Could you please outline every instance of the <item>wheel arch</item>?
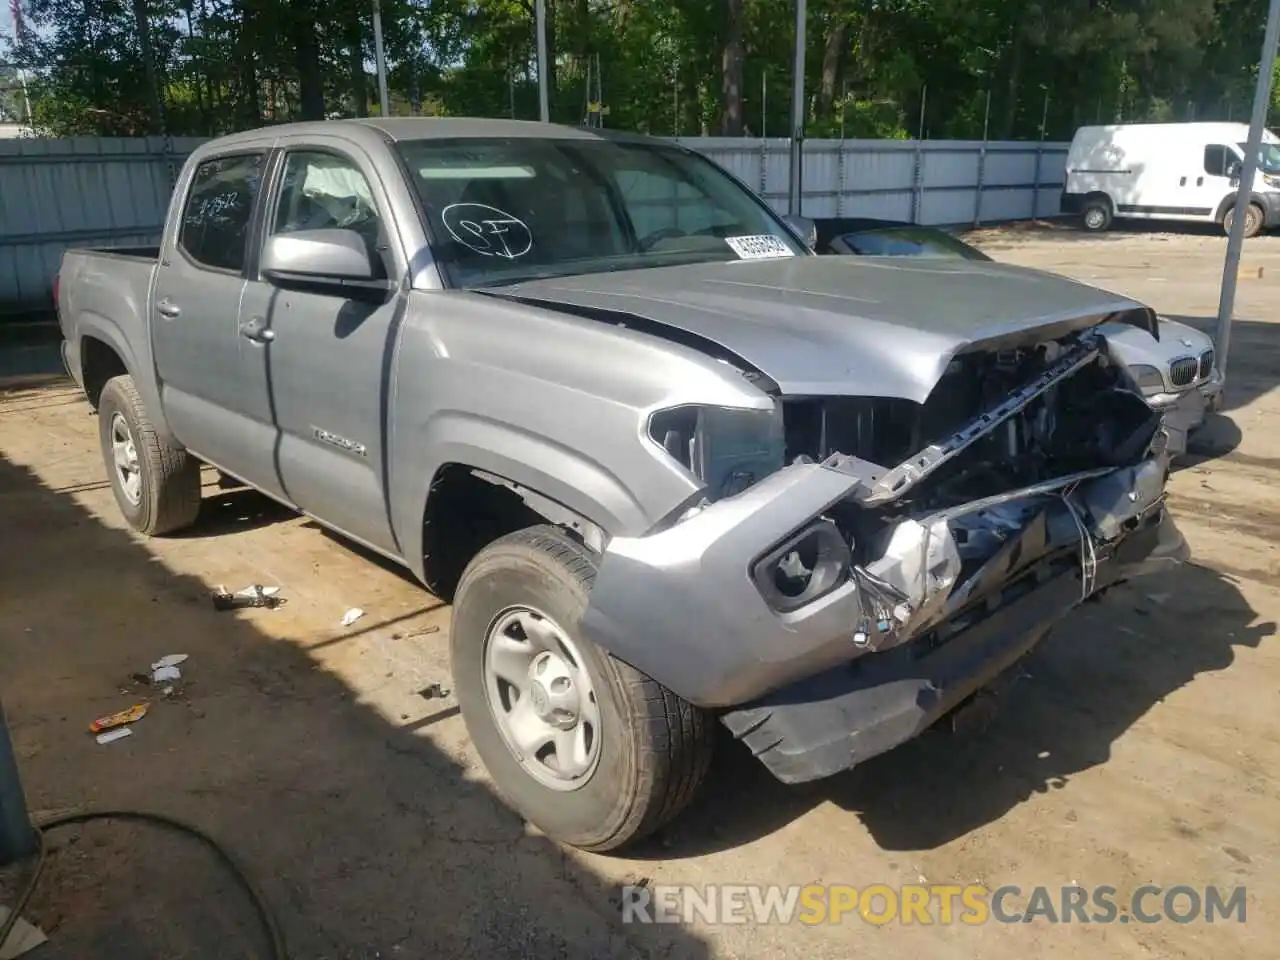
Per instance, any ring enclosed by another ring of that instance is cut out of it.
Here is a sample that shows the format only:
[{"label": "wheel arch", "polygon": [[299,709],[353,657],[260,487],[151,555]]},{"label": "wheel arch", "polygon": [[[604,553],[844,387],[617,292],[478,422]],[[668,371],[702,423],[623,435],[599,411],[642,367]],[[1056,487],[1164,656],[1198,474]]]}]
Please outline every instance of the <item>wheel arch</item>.
[{"label": "wheel arch", "polygon": [[[605,464],[561,442],[508,424],[462,411],[439,413],[423,426],[403,435],[392,470],[393,515],[406,564],[433,589],[446,587],[451,577],[441,577],[426,556],[440,554],[440,542],[429,523],[454,512],[471,510],[471,503],[493,508],[510,522],[521,517],[562,526],[588,544],[601,544],[611,536],[642,534],[660,517],[690,496],[694,484],[674,470],[663,472],[659,463],[641,473],[647,483],[643,489],[633,489]],[[453,528],[472,526],[455,517],[447,525]],[[498,530],[497,536],[511,532],[511,528]]]},{"label": "wheel arch", "polygon": [[[1226,215],[1235,205],[1237,194],[1233,191],[1223,198],[1216,209],[1214,216],[1214,222],[1220,225],[1224,223]],[[1262,197],[1257,192],[1250,193],[1249,204],[1258,207],[1262,214],[1264,227],[1274,223],[1274,218],[1269,216],[1267,205]]]},{"label": "wheel arch", "polygon": [[521,481],[465,462],[452,461],[442,464],[433,475],[421,510],[420,545],[413,556],[421,556],[420,578],[441,599],[451,599],[464,569],[473,557],[491,543],[517,530],[547,523],[558,528],[597,554],[602,554],[608,539],[606,528],[592,518]]},{"label": "wheel arch", "polygon": [[96,410],[104,387],[109,380],[117,376],[134,375],[136,364],[126,342],[116,329],[107,324],[94,324],[86,325],[82,322],[78,337],[79,357],[82,386],[91,406]]}]

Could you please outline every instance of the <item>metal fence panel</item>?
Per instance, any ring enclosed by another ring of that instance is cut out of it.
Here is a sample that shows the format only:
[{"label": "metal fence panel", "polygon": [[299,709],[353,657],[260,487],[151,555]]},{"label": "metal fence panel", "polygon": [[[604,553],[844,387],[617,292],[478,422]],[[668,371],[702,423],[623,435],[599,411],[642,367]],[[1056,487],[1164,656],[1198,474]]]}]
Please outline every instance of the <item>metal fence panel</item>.
[{"label": "metal fence panel", "polygon": [[[79,138],[66,140],[0,139],[0,317],[49,307],[51,284],[64,250],[73,245],[127,246],[158,243],[175,170],[202,138]],[[1057,214],[1067,146],[1063,143],[1015,143],[963,141],[815,140],[805,141],[802,212],[809,216],[868,216],[950,226]],[[787,212],[790,143],[784,138],[680,138],[680,142],[707,155],[733,173],[780,212]]]},{"label": "metal fence panel", "polygon": [[170,192],[172,171],[202,139],[198,138],[81,138],[56,140],[24,139],[0,140],[0,316],[44,308],[49,304],[52,279],[66,247],[78,245],[138,245],[158,242]]},{"label": "metal fence panel", "polygon": [[[807,140],[804,149],[802,212],[808,216],[867,216],[949,226],[1057,215],[1068,144],[1059,143],[955,141]],[[786,139],[680,138],[681,143],[715,160],[760,193],[776,210],[787,212],[790,145]]]}]

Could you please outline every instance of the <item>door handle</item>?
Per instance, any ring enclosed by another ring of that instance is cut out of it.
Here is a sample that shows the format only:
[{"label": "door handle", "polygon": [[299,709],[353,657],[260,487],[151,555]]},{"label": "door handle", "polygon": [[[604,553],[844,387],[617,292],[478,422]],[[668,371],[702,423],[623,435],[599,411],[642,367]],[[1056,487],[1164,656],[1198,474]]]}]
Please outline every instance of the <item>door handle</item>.
[{"label": "door handle", "polygon": [[1196,185],[1199,186],[1203,186],[1204,179],[1203,176],[1197,178]]},{"label": "door handle", "polygon": [[1186,176],[1181,177],[1179,182],[1179,186],[1186,186],[1187,180]]},{"label": "door handle", "polygon": [[260,343],[271,343],[275,338],[275,332],[265,325],[263,318],[255,317],[243,322],[240,326],[240,332],[243,337],[253,342]]},{"label": "door handle", "polygon": [[170,299],[166,297],[157,302],[156,307],[157,312],[163,316],[170,319],[178,317],[181,312],[181,308]]}]

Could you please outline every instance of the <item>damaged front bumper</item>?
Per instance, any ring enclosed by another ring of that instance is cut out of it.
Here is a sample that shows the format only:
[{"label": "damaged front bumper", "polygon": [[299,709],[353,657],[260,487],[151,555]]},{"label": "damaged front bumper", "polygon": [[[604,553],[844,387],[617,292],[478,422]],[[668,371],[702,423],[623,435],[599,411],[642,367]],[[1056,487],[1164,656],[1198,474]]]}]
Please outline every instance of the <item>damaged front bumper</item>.
[{"label": "damaged front bumper", "polygon": [[1165,430],[1169,437],[1168,448],[1169,455],[1176,457],[1186,452],[1187,438],[1204,424],[1207,414],[1220,411],[1223,406],[1224,379],[1216,369],[1206,379],[1197,386],[1175,393],[1162,392],[1144,396],[1145,401],[1154,409],[1163,413]]},{"label": "damaged front bumper", "polygon": [[[701,707],[725,710],[723,720],[783,781],[796,782],[832,774],[911,738],[1021,655],[1073,606],[1114,582],[1185,557],[1185,545],[1163,509],[1166,460],[1161,454],[1132,466],[1094,470],[896,523],[871,557],[855,563],[848,540],[829,516],[840,504],[867,498],[877,479],[846,458],[791,465],[661,531],[611,542],[600,565],[582,628],[597,643]],[[794,547],[808,538],[813,573],[800,593],[783,593],[769,574]]]}]

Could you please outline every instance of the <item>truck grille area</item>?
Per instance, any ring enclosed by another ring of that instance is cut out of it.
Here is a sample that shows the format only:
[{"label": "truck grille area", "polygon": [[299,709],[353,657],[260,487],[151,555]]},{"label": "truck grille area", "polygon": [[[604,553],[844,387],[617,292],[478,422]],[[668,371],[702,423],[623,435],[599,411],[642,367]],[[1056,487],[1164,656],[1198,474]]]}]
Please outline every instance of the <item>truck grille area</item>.
[{"label": "truck grille area", "polygon": [[1198,371],[1200,367],[1200,361],[1192,357],[1180,358],[1172,362],[1170,368],[1170,379],[1173,386],[1178,387],[1188,386],[1196,380]]},{"label": "truck grille area", "polygon": [[[924,404],[878,398],[783,398],[786,462],[826,461],[835,454],[877,464],[903,464],[924,457],[909,473],[919,474],[926,461],[943,454],[953,435],[990,422],[991,428],[941,469],[903,501],[908,510],[939,509],[1083,470],[1131,463],[1145,455],[1158,428],[1159,418],[1138,395],[1120,387],[1117,369],[1099,357],[1048,389],[1007,419],[989,416],[1014,391],[1025,387],[1050,366],[1046,347],[1061,348],[1053,343],[1035,348],[1006,351],[981,351],[957,357]],[[1189,357],[1193,376],[1197,360]]]}]

